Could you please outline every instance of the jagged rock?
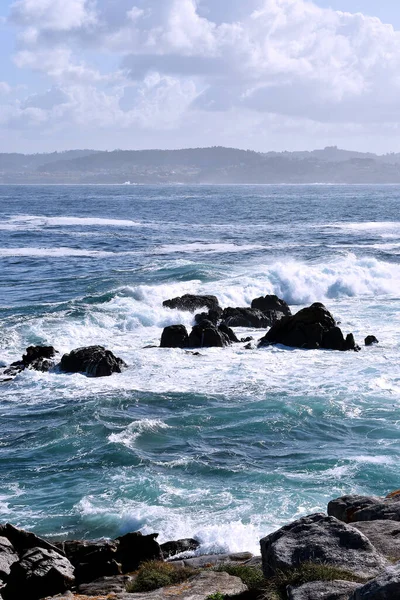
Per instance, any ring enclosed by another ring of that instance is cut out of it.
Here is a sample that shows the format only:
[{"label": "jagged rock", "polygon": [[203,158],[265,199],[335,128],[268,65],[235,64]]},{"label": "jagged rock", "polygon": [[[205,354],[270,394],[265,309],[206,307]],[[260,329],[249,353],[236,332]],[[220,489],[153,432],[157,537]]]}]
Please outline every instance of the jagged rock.
[{"label": "jagged rock", "polygon": [[400,521],[382,520],[375,520],[373,521],[363,521],[352,523],[352,525],[364,534],[381,554],[391,560],[400,560]]},{"label": "jagged rock", "polygon": [[222,347],[230,345],[230,340],[228,336],[220,330],[212,323],[210,321],[204,320],[200,324],[193,327],[189,337],[189,347],[192,348],[215,347]]},{"label": "jagged rock", "polygon": [[117,543],[103,540],[95,542],[83,541],[66,541],[60,544],[66,555],[75,568],[75,578],[78,583],[84,583],[96,580],[100,577],[118,575],[121,571],[120,567],[116,560],[118,545]]},{"label": "jagged rock", "polygon": [[350,594],[360,587],[359,583],[338,580],[336,581],[318,581],[306,583],[298,587],[289,587],[287,591],[288,596],[288,600],[348,600]]},{"label": "jagged rock", "polygon": [[[18,554],[14,548],[12,544],[8,539],[4,537],[0,537],[0,581],[6,581],[10,574],[11,568],[14,563],[18,562],[19,558]],[[0,584],[0,590],[1,588],[1,582]]]},{"label": "jagged rock", "polygon": [[178,554],[185,552],[191,551],[195,551],[201,544],[196,540],[191,538],[187,538],[174,541],[169,541],[165,543],[160,546],[163,554],[164,558],[169,558]]},{"label": "jagged rock", "polygon": [[229,338],[230,342],[235,343],[240,343],[240,341],[237,337],[233,330],[224,323],[222,323],[218,326],[218,330]]},{"label": "jagged rock", "polygon": [[189,338],[187,330],[185,326],[181,325],[175,325],[171,326],[165,327],[162,333],[160,345],[161,348],[184,348],[188,347],[189,342]]},{"label": "jagged rock", "polygon": [[398,600],[400,597],[400,564],[395,565],[397,566],[387,568],[385,572],[381,574],[373,580],[360,587],[351,595],[349,600]]},{"label": "jagged rock", "polygon": [[198,324],[202,322],[203,320],[207,320],[211,321],[214,325],[217,325],[220,319],[223,312],[222,308],[218,307],[215,309],[209,310],[208,312],[204,312],[196,314],[194,318],[195,319],[195,323]]},{"label": "jagged rock", "polygon": [[163,560],[163,555],[160,546],[156,540],[158,533],[148,535],[144,535],[140,532],[132,532],[116,539],[119,543],[116,555],[116,559],[122,566],[123,573],[131,572],[137,569],[142,562],[149,560]]},{"label": "jagged rock", "polygon": [[365,346],[368,346],[373,345],[379,343],[379,340],[373,335],[369,335],[364,339]]},{"label": "jagged rock", "polygon": [[184,311],[193,312],[197,310],[205,307],[210,310],[218,310],[219,306],[218,300],[215,296],[211,295],[199,295],[185,294],[185,295],[164,301],[162,306],[172,309],[178,309]]},{"label": "jagged rock", "polygon": [[[247,588],[243,583],[239,577],[229,575],[224,572],[220,572],[206,571],[180,584],[159,589],[145,593],[134,593],[134,600],[169,600],[173,599],[186,600],[206,600],[209,596],[218,592],[225,596],[232,595],[237,595],[247,590]],[[123,600],[128,600],[128,596]]]},{"label": "jagged rock", "polygon": [[329,502],[328,507],[328,514],[333,516],[346,523],[352,523],[358,521],[389,520],[400,521],[400,491],[385,498],[370,496],[349,495],[338,498]]},{"label": "jagged rock", "polygon": [[358,530],[332,517],[317,513],[300,519],[267,536],[260,541],[264,576],[268,577],[280,570],[288,570],[306,562],[310,562],[335,566],[350,572],[359,577],[366,579],[374,575],[387,566],[387,561],[377,551],[368,539]]},{"label": "jagged rock", "polygon": [[84,373],[93,377],[98,377],[109,376],[114,373],[121,373],[123,367],[127,366],[123,360],[117,357],[110,351],[101,346],[92,346],[75,349],[68,354],[63,355],[60,366],[64,372],[73,373]]},{"label": "jagged rock", "polygon": [[36,547],[29,550],[23,554],[20,561],[14,564],[12,568],[9,582],[3,593],[6,600],[10,600],[18,598],[27,598],[34,600],[64,592],[66,590],[71,588],[75,581],[74,576],[74,570],[73,566],[67,558],[54,551]]},{"label": "jagged rock", "polygon": [[274,321],[273,321],[261,311],[257,309],[243,307],[238,307],[234,308],[230,307],[224,310],[221,318],[226,325],[230,327],[266,328],[271,326]]},{"label": "jagged rock", "polygon": [[353,335],[349,334],[345,339],[340,329],[336,324],[334,318],[324,305],[319,303],[315,303],[310,306],[301,310],[293,316],[285,316],[274,324],[264,337],[260,341],[259,346],[267,346],[273,344],[282,344],[286,346],[293,347],[311,349],[322,348],[326,349],[346,351],[347,350],[358,350],[359,348],[355,343]]},{"label": "jagged rock", "polygon": [[267,296],[256,298],[251,302],[251,308],[258,309],[264,313],[268,313],[272,312],[279,313],[283,316],[291,316],[291,311],[289,306],[286,302],[275,295],[265,295]]},{"label": "jagged rock", "polygon": [[4,525],[0,525],[0,536],[7,538],[11,543],[19,555],[22,554],[28,550],[34,548],[41,548],[54,551],[60,555],[65,556],[63,550],[32,533],[18,528],[8,523]]},{"label": "jagged rock", "polygon": [[53,359],[57,353],[53,346],[31,346],[26,349],[26,354],[23,355],[22,360],[12,363],[8,368],[3,371],[3,375],[7,375],[14,377],[19,373],[26,369],[29,369],[43,372],[47,372],[56,365]]}]

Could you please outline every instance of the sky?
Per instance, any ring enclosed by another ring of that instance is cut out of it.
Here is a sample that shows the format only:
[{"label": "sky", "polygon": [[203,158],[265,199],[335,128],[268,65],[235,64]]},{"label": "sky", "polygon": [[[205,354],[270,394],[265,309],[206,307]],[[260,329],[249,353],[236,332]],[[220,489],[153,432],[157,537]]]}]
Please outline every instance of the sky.
[{"label": "sky", "polygon": [[79,148],[105,150],[124,149],[200,147],[220,145],[265,151],[308,150],[333,145],[348,149],[381,153],[400,152],[400,2],[392,0],[206,0],[0,0],[0,152],[48,152]]}]

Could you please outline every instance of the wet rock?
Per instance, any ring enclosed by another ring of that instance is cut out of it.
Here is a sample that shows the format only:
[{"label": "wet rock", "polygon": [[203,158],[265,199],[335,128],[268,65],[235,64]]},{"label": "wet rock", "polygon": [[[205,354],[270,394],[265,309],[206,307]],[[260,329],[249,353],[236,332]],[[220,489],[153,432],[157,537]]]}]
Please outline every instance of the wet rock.
[{"label": "wet rock", "polygon": [[185,552],[191,551],[195,551],[201,544],[196,540],[191,538],[186,538],[175,541],[169,541],[165,543],[160,546],[163,554],[164,558],[169,558],[178,554]]},{"label": "wet rock", "polygon": [[[18,554],[14,548],[12,544],[8,539],[4,537],[0,537],[0,581],[6,581],[10,574],[12,565],[17,562],[18,562],[19,558]],[[1,582],[0,584],[0,590],[1,588]]]},{"label": "wet rock", "polygon": [[194,318],[195,319],[195,323],[198,324],[205,319],[210,321],[215,325],[217,325],[220,319],[223,312],[223,311],[219,306],[217,309],[209,310],[208,312],[204,312],[196,314]]},{"label": "wet rock", "polygon": [[288,600],[348,600],[350,594],[360,587],[359,583],[337,580],[339,581],[318,581],[306,583],[298,587],[289,587],[287,591],[288,596]]},{"label": "wet rock", "polygon": [[101,577],[116,575],[120,573],[120,567],[116,560],[118,546],[115,542],[105,541],[94,542],[84,541],[64,541],[61,546],[68,558],[75,568],[75,578],[78,583],[84,583],[96,580]]},{"label": "wet rock", "polygon": [[174,325],[164,328],[162,333],[160,345],[161,348],[184,348],[188,347],[189,342],[189,338],[187,330],[185,326],[181,325]]},{"label": "wet rock", "polygon": [[229,338],[230,342],[235,343],[240,343],[240,341],[237,337],[233,330],[224,323],[222,323],[218,326],[218,330]]},{"label": "wet rock", "polygon": [[345,339],[342,332],[335,322],[334,318],[322,303],[313,303],[315,304],[301,310],[293,316],[286,316],[276,322],[262,339],[259,344],[261,347],[273,344],[282,344],[289,347],[312,349],[320,348],[343,351],[352,349],[354,350],[358,349],[351,334]]},{"label": "wet rock", "polygon": [[63,556],[64,556],[63,550],[34,534],[34,533],[25,531],[8,523],[4,525],[0,525],[0,536],[7,538],[11,543],[19,555],[22,554],[28,550],[34,548],[41,548],[53,551]]},{"label": "wet rock", "polygon": [[57,353],[53,346],[31,346],[26,349],[26,354],[23,355],[22,359],[24,364],[26,368],[43,372],[47,372],[56,365],[54,359]]},{"label": "wet rock", "polygon": [[373,335],[369,335],[364,339],[365,346],[370,346],[379,343],[379,340]]},{"label": "wet rock", "polygon": [[116,558],[119,563],[121,563],[123,573],[131,572],[137,569],[142,562],[149,560],[163,560],[163,555],[160,546],[156,540],[158,533],[148,535],[144,535],[140,532],[132,532],[116,539],[119,543]]},{"label": "wet rock", "polygon": [[67,354],[63,355],[60,366],[62,371],[70,373],[84,373],[89,376],[96,377],[100,377],[109,376],[114,373],[121,373],[122,369],[127,366],[123,360],[117,357],[110,351],[101,346],[91,346],[76,349]]},{"label": "wet rock", "polygon": [[[169,600],[173,599],[186,600],[205,600],[211,595],[219,592],[224,596],[233,595],[237,595],[247,590],[247,588],[243,583],[239,577],[231,576],[224,572],[217,572],[210,571],[204,572],[180,584],[159,589],[145,593],[134,593],[135,600]],[[122,600],[128,600],[128,596]]]},{"label": "wet rock", "polygon": [[385,498],[372,496],[367,496],[351,495],[338,498],[329,502],[328,507],[328,514],[333,516],[346,523],[353,523],[357,521],[389,520],[400,521],[400,491]]},{"label": "wet rock", "polygon": [[14,564],[11,571],[10,581],[7,585],[4,595],[7,600],[19,598],[27,598],[33,600],[61,593],[71,588],[75,581],[74,576],[74,570],[73,566],[67,558],[54,551],[36,547],[29,550],[22,555],[20,562]]},{"label": "wet rock", "polygon": [[193,327],[189,337],[189,347],[192,348],[215,347],[222,347],[230,345],[230,340],[227,334],[226,334],[209,321],[205,320],[200,323],[200,324]]},{"label": "wet rock", "polygon": [[400,564],[393,567],[390,567],[383,573],[373,580],[360,587],[351,595],[349,600],[398,600],[400,597]]},{"label": "wet rock", "polygon": [[352,523],[352,525],[364,534],[382,555],[391,560],[400,560],[400,521],[382,520],[375,520],[373,521],[363,521]]},{"label": "wet rock", "polygon": [[271,319],[258,309],[237,307],[235,308],[230,307],[223,310],[222,319],[225,324],[230,327],[264,328],[270,327],[272,323]]},{"label": "wet rock", "polygon": [[260,541],[264,576],[269,577],[279,571],[283,571],[294,568],[303,563],[310,562],[335,566],[350,572],[359,577],[366,579],[374,575],[387,566],[387,561],[377,551],[368,539],[360,531],[334,518],[318,513],[300,519],[267,536]]},{"label": "wet rock", "polygon": [[204,308],[211,310],[218,310],[219,306],[218,300],[215,296],[211,295],[199,295],[185,294],[185,295],[164,301],[162,306],[172,309],[178,309],[183,311],[194,312],[199,309]]},{"label": "wet rock", "polygon": [[275,295],[265,295],[267,296],[257,298],[253,300],[251,304],[251,308],[258,309],[264,313],[268,313],[272,312],[279,313],[283,316],[291,316],[291,311],[289,306],[286,302]]}]

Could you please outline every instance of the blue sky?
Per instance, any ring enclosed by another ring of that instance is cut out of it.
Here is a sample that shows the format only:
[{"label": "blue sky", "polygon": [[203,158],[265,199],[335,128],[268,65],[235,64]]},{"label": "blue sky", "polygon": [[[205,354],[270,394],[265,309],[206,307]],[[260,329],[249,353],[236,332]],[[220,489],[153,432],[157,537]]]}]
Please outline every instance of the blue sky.
[{"label": "blue sky", "polygon": [[330,145],[381,152],[400,151],[400,5],[392,0],[266,0],[102,0],[0,0],[0,151],[50,151],[81,147],[97,149],[202,146],[219,144],[260,150],[309,149]]}]

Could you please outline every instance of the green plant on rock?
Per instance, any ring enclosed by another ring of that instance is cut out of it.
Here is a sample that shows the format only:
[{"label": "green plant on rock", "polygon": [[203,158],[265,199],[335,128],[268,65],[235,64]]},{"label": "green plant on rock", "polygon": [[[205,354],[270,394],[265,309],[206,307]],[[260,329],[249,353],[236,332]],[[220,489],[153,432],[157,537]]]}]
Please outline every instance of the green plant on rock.
[{"label": "green plant on rock", "polygon": [[171,563],[159,561],[147,561],[142,564],[137,572],[135,580],[129,583],[126,589],[128,593],[132,593],[145,592],[172,585],[178,584],[193,576],[197,570],[187,567],[181,567],[175,566]]},{"label": "green plant on rock", "polygon": [[224,597],[222,593],[221,592],[217,592],[210,595],[205,599],[208,600],[224,600]]},{"label": "green plant on rock", "polygon": [[214,570],[221,572],[225,572],[233,576],[239,577],[249,590],[260,589],[265,582],[262,570],[260,567],[246,565],[240,564],[234,564],[228,563],[217,566]]},{"label": "green plant on rock", "polygon": [[345,570],[330,565],[309,563],[304,563],[295,568],[285,571],[280,571],[273,577],[267,580],[264,589],[263,600],[286,600],[287,596],[286,590],[288,586],[299,586],[305,583],[316,581],[326,581],[343,580],[363,583],[365,580]]}]

